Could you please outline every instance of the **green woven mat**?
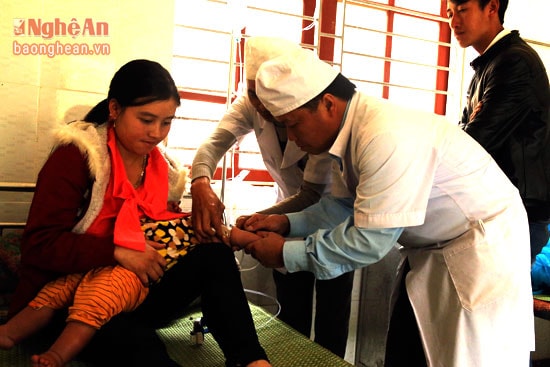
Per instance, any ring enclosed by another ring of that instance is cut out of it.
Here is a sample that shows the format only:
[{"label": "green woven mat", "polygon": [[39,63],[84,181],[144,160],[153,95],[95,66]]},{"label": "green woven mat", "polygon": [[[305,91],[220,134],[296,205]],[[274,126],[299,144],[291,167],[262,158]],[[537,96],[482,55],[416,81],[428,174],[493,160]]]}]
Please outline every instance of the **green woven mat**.
[{"label": "green woven mat", "polygon": [[533,295],[534,298],[538,299],[543,301],[550,302],[550,295],[540,294],[536,294],[538,295]]},{"label": "green woven mat", "polygon": [[[348,367],[353,366],[324,348],[318,345],[277,319],[260,307],[250,304],[260,341],[265,349],[274,367]],[[193,322],[189,319],[201,318],[201,313],[197,311],[191,313],[168,327],[158,330],[159,334],[167,344],[170,355],[183,367],[224,367],[224,359],[221,351],[211,334],[205,334],[203,345],[197,345],[192,342],[190,336]],[[0,367],[25,367],[30,366],[30,354],[44,351],[48,346],[34,343],[32,351],[22,346],[18,346],[8,351],[0,351]],[[89,367],[91,365],[76,361],[72,361],[67,367]]]}]

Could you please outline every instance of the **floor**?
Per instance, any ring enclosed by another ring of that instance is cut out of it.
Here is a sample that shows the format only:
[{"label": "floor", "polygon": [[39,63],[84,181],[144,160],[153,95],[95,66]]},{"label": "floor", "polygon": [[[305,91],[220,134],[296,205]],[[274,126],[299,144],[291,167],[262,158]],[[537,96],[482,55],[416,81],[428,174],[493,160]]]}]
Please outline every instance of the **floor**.
[{"label": "floor", "polygon": [[[273,283],[271,269],[267,269],[260,265],[248,255],[237,252],[236,256],[241,265],[243,284],[248,295],[249,300],[255,304],[260,305],[265,309],[275,315],[277,314],[279,307],[275,295],[275,287]],[[345,360],[353,364],[355,363],[355,353],[358,313],[360,280],[360,272],[357,272],[355,276],[354,288],[353,289],[348,342],[346,351]]]}]

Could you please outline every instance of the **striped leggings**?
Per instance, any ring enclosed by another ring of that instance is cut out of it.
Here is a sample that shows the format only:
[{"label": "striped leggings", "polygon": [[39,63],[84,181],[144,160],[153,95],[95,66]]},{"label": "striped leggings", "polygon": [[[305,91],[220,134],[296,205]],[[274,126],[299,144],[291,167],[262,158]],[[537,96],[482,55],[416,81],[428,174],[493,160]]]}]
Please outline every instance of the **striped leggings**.
[{"label": "striped leggings", "polygon": [[[30,308],[38,309],[45,307],[56,309],[68,308],[69,314],[66,321],[78,321],[98,329],[119,313],[132,311],[142,303],[149,292],[149,288],[145,287],[135,273],[117,265],[97,268],[85,273],[69,274],[46,284],[38,294],[29,304]],[[142,220],[142,229],[147,239],[164,244],[166,248],[158,251],[167,259],[167,269],[171,268],[177,261],[178,257],[182,257],[198,243],[192,229],[190,216],[167,221]]]}]

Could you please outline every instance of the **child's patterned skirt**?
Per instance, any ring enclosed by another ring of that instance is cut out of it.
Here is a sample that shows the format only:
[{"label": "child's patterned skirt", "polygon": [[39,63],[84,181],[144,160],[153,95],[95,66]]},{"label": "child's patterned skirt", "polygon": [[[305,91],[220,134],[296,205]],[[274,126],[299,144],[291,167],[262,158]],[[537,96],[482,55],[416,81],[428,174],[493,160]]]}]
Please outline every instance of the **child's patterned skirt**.
[{"label": "child's patterned skirt", "polygon": [[166,271],[176,263],[178,258],[184,256],[196,246],[199,242],[196,238],[192,225],[191,216],[169,220],[159,221],[154,221],[148,218],[142,218],[141,223],[141,227],[145,235],[146,239],[160,243],[165,245],[165,249],[158,250],[167,261]]}]

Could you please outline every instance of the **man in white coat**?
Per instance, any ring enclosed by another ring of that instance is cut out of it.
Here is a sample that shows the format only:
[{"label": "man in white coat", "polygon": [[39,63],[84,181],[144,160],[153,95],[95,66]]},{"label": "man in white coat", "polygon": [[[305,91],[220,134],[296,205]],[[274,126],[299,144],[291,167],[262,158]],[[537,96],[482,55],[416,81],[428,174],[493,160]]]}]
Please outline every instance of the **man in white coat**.
[{"label": "man in white coat", "polygon": [[311,154],[329,153],[337,163],[332,193],[301,212],[283,215],[254,215],[242,227],[257,232],[263,238],[241,246],[268,267],[284,266],[290,271],[312,271],[318,279],[329,279],[345,272],[378,262],[399,240],[404,258],[402,297],[397,297],[390,324],[385,366],[503,367],[529,366],[530,351],[534,348],[534,324],[530,278],[529,236],[526,213],[517,190],[486,151],[467,134],[438,115],[408,109],[368,96],[354,88],[347,78],[316,57],[314,53],[305,50],[264,62],[257,73],[256,90],[261,101],[279,122],[285,124],[289,139]]},{"label": "man in white coat", "polygon": [[[191,187],[194,228],[198,236],[204,238],[222,232],[221,227],[224,205],[213,191],[210,182],[220,159],[241,138],[254,130],[266,168],[279,188],[277,204],[260,212],[263,213],[289,213],[301,210],[317,202],[321,196],[330,191],[330,179],[332,159],[327,155],[309,155],[287,138],[285,127],[277,122],[258,99],[255,93],[255,75],[260,65],[265,61],[288,52],[302,49],[298,44],[282,38],[257,36],[245,39],[245,61],[244,65],[247,82],[247,93],[236,100],[221,119],[215,131],[199,147],[192,165],[192,183]],[[316,292],[314,333],[316,342],[343,358],[346,352],[353,281],[353,271],[344,273],[333,279],[317,281],[310,272],[298,272],[286,275],[274,269],[273,278],[276,286],[277,298],[282,307],[278,317],[309,338],[312,323],[314,287]]]}]

